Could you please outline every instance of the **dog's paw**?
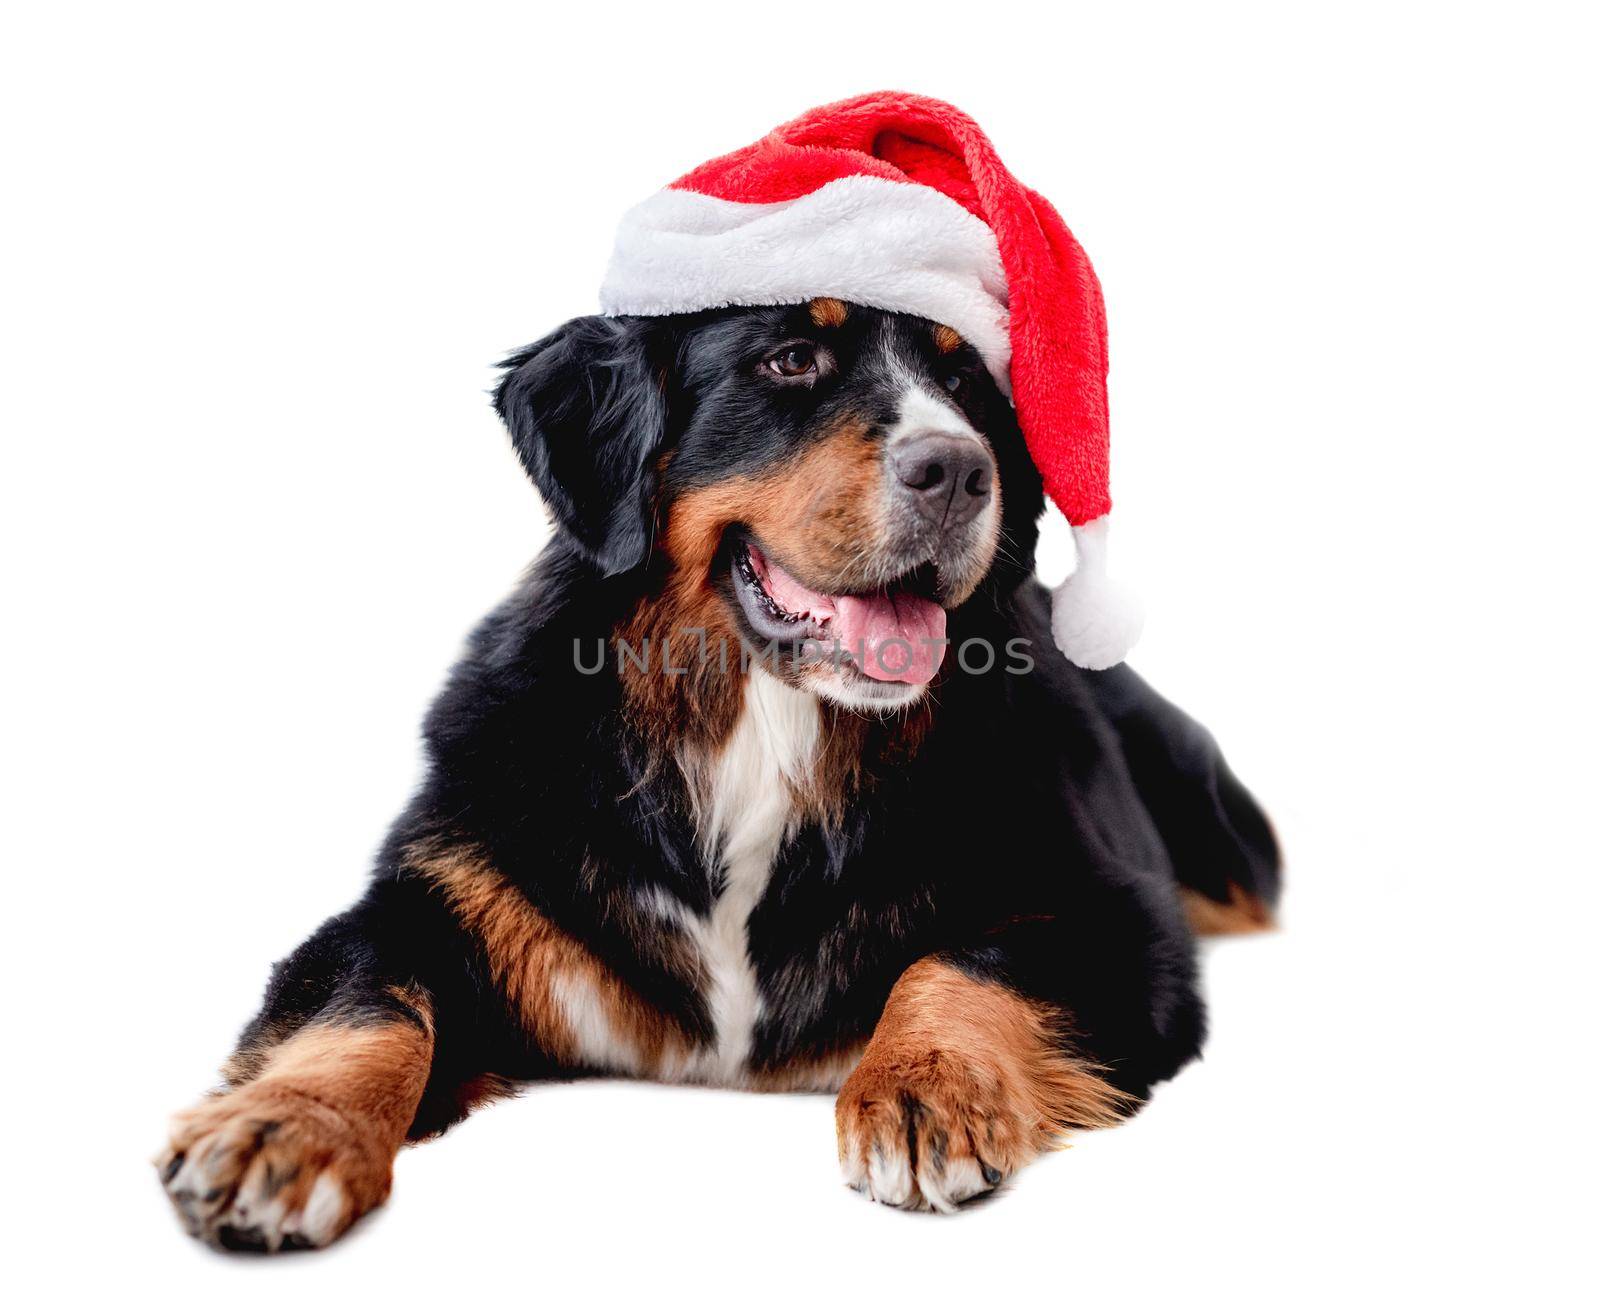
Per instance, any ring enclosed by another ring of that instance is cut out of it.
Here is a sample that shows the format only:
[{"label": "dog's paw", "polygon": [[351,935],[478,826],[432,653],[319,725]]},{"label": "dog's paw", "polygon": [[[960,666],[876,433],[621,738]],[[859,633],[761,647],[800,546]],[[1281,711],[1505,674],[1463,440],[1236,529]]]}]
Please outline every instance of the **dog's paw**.
[{"label": "dog's paw", "polygon": [[839,1157],[848,1184],[891,1206],[952,1211],[962,1202],[990,1190],[1042,1151],[1057,1146],[1067,1130],[1116,1125],[1138,1102],[1110,1083],[1101,1067],[1071,1052],[1064,1042],[1059,1012],[992,982],[977,979],[937,957],[925,957],[906,970],[895,985],[861,1061],[844,1084],[837,1101]]},{"label": "dog's paw", "polygon": [[274,1251],[286,1246],[320,1247],[343,1233],[356,1218],[388,1197],[393,1159],[332,1107],[290,1086],[259,1081],[208,1100],[173,1119],[167,1147],[155,1161],[162,1182],[186,1231],[222,1248]]},{"label": "dog's paw", "polygon": [[1046,1144],[1040,1120],[996,1074],[952,1051],[932,1050],[896,1059],[870,1055],[846,1082],[835,1104],[840,1161],[846,1183],[878,1202],[901,1208],[953,1212],[961,1202],[991,1191]]}]

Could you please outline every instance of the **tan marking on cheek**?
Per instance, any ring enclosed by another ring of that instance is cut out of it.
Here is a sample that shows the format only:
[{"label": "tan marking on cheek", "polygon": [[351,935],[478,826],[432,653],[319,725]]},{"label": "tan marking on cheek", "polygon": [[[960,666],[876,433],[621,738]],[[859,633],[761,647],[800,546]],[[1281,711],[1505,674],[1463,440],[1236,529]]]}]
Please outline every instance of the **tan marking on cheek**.
[{"label": "tan marking on cheek", "polygon": [[[666,506],[661,549],[669,569],[659,589],[644,598],[615,634],[637,654],[618,658],[632,718],[657,757],[715,754],[736,725],[744,698],[742,624],[713,567],[721,544],[731,525],[748,526],[779,562],[807,584],[824,592],[858,588],[882,581],[877,569],[883,549],[885,496],[880,447],[865,421],[848,417],[817,437],[804,453],[758,475],[745,475],[683,491]],[[858,716],[824,707],[830,720],[809,784],[796,796],[804,808],[821,818],[837,816],[858,778],[867,730]],[[676,667],[689,662],[685,675],[662,674],[660,651],[671,639]],[[896,728],[921,736],[920,712],[910,712]],[[685,641],[687,630],[705,630],[704,656],[697,636]],[[640,670],[638,653],[648,644],[652,654]],[[687,772],[691,798],[695,775]]]},{"label": "tan marking on cheek", "polygon": [[854,587],[870,582],[872,565],[882,548],[885,504],[880,445],[869,438],[865,422],[846,420],[803,456],[793,469],[755,487],[760,506],[750,521],[760,537],[800,579],[825,592]]},{"label": "tan marking on cheek", "polygon": [[753,482],[745,477],[737,477],[683,493],[667,509],[667,524],[663,547],[673,567],[673,583],[686,587],[700,583],[709,577],[713,559],[726,528],[740,520],[751,505]]},{"label": "tan marking on cheek", "polygon": [[843,325],[848,316],[848,305],[839,299],[830,297],[820,297],[811,300],[808,306],[809,314],[814,324],[820,328],[835,328]]},{"label": "tan marking on cheek", "polygon": [[936,350],[941,354],[950,354],[962,347],[964,341],[961,335],[951,327],[941,324],[933,326],[932,336]]},{"label": "tan marking on cheek", "polygon": [[657,1066],[668,1051],[681,1052],[689,1048],[682,1031],[605,967],[580,941],[551,922],[475,848],[421,845],[407,855],[408,868],[439,886],[460,920],[481,941],[493,979],[511,1009],[538,1045],[558,1061],[573,1066],[597,1066],[579,1054],[594,1029],[573,1026],[571,994],[579,990],[604,1019],[608,1033],[616,1039],[619,1054],[626,1054],[645,1071]]},{"label": "tan marking on cheek", "polygon": [[743,523],[799,578],[822,591],[845,589],[872,581],[872,564],[881,546],[884,507],[883,474],[879,448],[862,421],[848,417],[798,457],[760,475],[738,476],[682,494],[669,508],[664,548],[675,570],[675,580],[687,585],[707,582],[719,543],[730,525]]}]

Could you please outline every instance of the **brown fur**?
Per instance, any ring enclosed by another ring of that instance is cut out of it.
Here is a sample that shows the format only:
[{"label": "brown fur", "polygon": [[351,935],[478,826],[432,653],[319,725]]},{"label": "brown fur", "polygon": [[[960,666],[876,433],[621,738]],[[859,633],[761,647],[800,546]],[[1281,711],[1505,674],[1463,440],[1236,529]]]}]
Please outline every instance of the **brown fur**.
[{"label": "brown fur", "polygon": [[[640,601],[629,620],[617,630],[619,667],[632,721],[650,742],[649,752],[656,759],[671,754],[677,744],[686,742],[719,747],[733,731],[741,707],[743,676],[739,673],[743,647],[735,617],[722,594],[710,584],[709,559],[697,580],[689,571],[673,570],[661,591]],[[663,658],[674,668],[683,668],[684,674],[666,673]],[[619,643],[627,643],[643,666],[625,653]]]},{"label": "brown fur", "polygon": [[845,418],[795,458],[760,476],[736,476],[683,494],[669,506],[664,549],[675,570],[690,582],[706,576],[726,528],[738,522],[748,526],[775,560],[809,586],[825,591],[865,588],[879,578],[873,567],[882,529],[883,477],[878,444],[868,437],[868,424],[858,418]]},{"label": "brown fur", "polygon": [[[685,768],[687,800],[693,806],[696,781],[711,771],[743,708],[745,651],[738,621],[714,567],[720,545],[731,525],[749,527],[775,560],[810,586],[825,591],[860,589],[882,579],[870,568],[880,530],[884,493],[879,450],[864,421],[846,417],[803,454],[760,476],[743,476],[681,493],[666,509],[662,549],[669,568],[657,590],[642,600],[617,635],[635,654],[618,658],[632,717],[656,756],[677,755]],[[902,759],[914,751],[932,718],[926,701],[881,726],[824,701],[821,739],[813,767],[792,794],[797,812],[826,821],[834,819],[857,788],[868,744]],[[662,650],[683,674],[663,673]],[[798,680],[822,667],[785,668]]]},{"label": "brown fur", "polygon": [[[623,1065],[588,1063],[581,1056],[578,1035],[562,1006],[562,992],[581,994],[595,1002],[604,1015],[620,1052],[632,1058],[642,1073],[658,1072],[670,1056],[687,1054],[691,1046],[683,1030],[606,968],[580,941],[551,922],[475,848],[434,844],[415,847],[408,855],[408,869],[439,887],[467,930],[479,939],[496,987],[535,1042],[557,1062],[575,1068]],[[672,947],[689,980],[698,982],[697,962],[686,947]],[[663,945],[671,946],[671,937],[663,933]]]},{"label": "brown fur", "polygon": [[935,347],[940,354],[950,354],[962,347],[964,341],[961,335],[954,329],[945,325],[940,324],[933,327],[932,335]]},{"label": "brown fur", "polygon": [[[336,1234],[389,1195],[393,1158],[406,1137],[428,1078],[433,1042],[431,1011],[415,993],[404,993],[420,1021],[396,1017],[373,1023],[312,1022],[259,1054],[247,1079],[173,1119],[168,1151],[156,1161],[164,1169],[181,1157],[202,1165],[208,1188],[182,1212],[204,1227],[224,1219],[237,1200],[277,1200],[293,1217],[303,1210],[319,1177],[326,1173],[336,1180],[342,1195],[330,1232]],[[245,1065],[234,1063],[229,1074],[237,1079]]]},{"label": "brown fur", "polygon": [[749,1089],[767,1092],[836,1092],[858,1064],[867,1043],[863,1041],[847,1048],[822,1054],[812,1058],[794,1059],[780,1067],[753,1072],[747,1084]]},{"label": "brown fur", "polygon": [[809,313],[814,324],[820,328],[835,328],[844,324],[848,317],[848,306],[844,301],[829,297],[820,297],[809,301]]},{"label": "brown fur", "polygon": [[[270,1023],[257,1029],[223,1064],[221,1074],[227,1087],[235,1088],[261,1075],[273,1061],[277,1050],[301,1031],[312,1025],[311,1020],[303,1020]],[[387,994],[414,1015],[420,1026],[431,1027],[432,1013],[426,994],[419,989],[395,985],[387,988]]]},{"label": "brown fur", "polygon": [[236,1087],[260,1075],[275,1050],[299,1028],[292,1025],[271,1025],[261,1029],[248,1042],[238,1047],[222,1067],[222,1077],[228,1088]]},{"label": "brown fur", "polygon": [[[863,422],[846,419],[801,456],[764,475],[738,477],[683,493],[667,507],[662,549],[669,568],[659,590],[643,599],[617,634],[639,658],[650,648],[644,669],[618,649],[620,667],[633,716],[659,755],[671,754],[679,744],[715,752],[732,732],[742,706],[744,649],[737,619],[712,570],[723,538],[735,523],[749,527],[780,563],[813,587],[829,591],[866,586],[861,568],[879,534],[882,493],[878,453]],[[662,673],[662,650],[669,651],[671,665],[685,674]]]},{"label": "brown fur", "polygon": [[1235,883],[1229,883],[1229,901],[1220,902],[1190,888],[1180,888],[1183,905],[1192,931],[1199,936],[1240,935],[1274,930],[1277,926],[1271,907]]},{"label": "brown fur", "polygon": [[1131,1101],[1103,1078],[1096,1066],[1063,1051],[1059,1014],[999,985],[975,979],[931,956],[911,965],[896,983],[862,1061],[841,1090],[836,1107],[840,1157],[849,1168],[877,1150],[904,1150],[913,1170],[971,1158],[1004,1176],[1058,1143],[1066,1129],[1112,1126],[1125,1116]]}]

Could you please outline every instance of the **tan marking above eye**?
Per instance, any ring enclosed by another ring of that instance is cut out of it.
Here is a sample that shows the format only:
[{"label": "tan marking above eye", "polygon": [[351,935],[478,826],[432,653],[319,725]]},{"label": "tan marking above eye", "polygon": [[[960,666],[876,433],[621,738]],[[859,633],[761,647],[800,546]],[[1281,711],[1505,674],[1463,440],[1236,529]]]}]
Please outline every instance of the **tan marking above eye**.
[{"label": "tan marking above eye", "polygon": [[948,354],[954,352],[963,346],[964,341],[960,333],[948,326],[941,324],[936,324],[933,328],[932,334],[935,347],[940,354]]},{"label": "tan marking above eye", "polygon": [[848,305],[838,299],[830,297],[820,297],[811,300],[808,306],[811,319],[819,328],[837,327],[843,325],[848,316]]}]

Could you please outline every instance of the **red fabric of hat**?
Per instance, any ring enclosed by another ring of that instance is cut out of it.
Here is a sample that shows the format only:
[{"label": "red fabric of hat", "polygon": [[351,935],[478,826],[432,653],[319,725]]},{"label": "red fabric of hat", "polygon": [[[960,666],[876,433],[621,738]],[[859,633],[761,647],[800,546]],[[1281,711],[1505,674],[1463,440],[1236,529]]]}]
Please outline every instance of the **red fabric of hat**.
[{"label": "red fabric of hat", "polygon": [[1056,595],[1054,632],[1065,653],[1078,664],[1097,669],[1120,661],[1138,634],[1138,613],[1105,574],[1106,518],[1110,508],[1105,315],[1099,282],[1085,253],[1051,204],[1011,175],[976,122],[948,103],[903,93],[878,92],[812,110],[751,145],[697,167],[625,216],[600,298],[609,313],[655,315],[734,305],[796,303],[824,295],[927,318],[954,328],[972,343],[1015,405],[1021,430],[1048,494],[1074,527],[1077,568]]}]

